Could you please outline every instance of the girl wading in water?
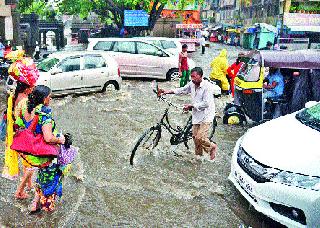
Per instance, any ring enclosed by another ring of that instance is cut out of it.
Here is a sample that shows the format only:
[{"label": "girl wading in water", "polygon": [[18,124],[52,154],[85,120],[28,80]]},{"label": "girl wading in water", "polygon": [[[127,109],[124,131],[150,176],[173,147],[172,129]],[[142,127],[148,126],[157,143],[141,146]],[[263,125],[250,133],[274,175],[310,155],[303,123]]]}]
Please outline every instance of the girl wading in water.
[{"label": "girl wading in water", "polygon": [[186,44],[183,44],[182,47],[182,52],[179,53],[179,67],[180,83],[180,87],[184,87],[190,80],[190,72],[188,62],[188,55],[187,51],[188,47]]}]

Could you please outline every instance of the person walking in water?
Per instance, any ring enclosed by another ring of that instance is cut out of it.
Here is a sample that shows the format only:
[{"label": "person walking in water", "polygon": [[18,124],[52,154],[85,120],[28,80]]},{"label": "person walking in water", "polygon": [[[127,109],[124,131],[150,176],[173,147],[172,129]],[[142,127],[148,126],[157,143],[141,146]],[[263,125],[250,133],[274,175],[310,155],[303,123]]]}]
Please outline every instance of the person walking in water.
[{"label": "person walking in water", "polygon": [[183,111],[192,111],[192,132],[193,138],[195,145],[195,154],[201,156],[203,155],[203,150],[209,153],[210,157],[210,160],[214,160],[216,155],[217,145],[209,140],[208,136],[210,127],[215,117],[215,113],[214,92],[213,84],[206,80],[203,80],[203,71],[201,67],[196,67],[191,70],[191,82],[184,86],[184,87],[173,90],[164,90],[160,89],[159,92],[161,94],[175,94],[179,95],[184,94],[191,94],[192,103],[184,105]]},{"label": "person walking in water", "polygon": [[228,93],[229,89],[229,83],[227,77],[226,78],[228,66],[227,54],[227,50],[225,49],[223,49],[217,57],[213,59],[210,65],[212,69],[210,76],[210,79],[215,80],[217,80],[221,82],[221,88],[223,92]]},{"label": "person walking in water", "polygon": [[182,47],[182,52],[179,53],[179,67],[180,83],[180,87],[184,87],[190,80],[190,72],[188,62],[188,52],[187,54],[188,46],[185,44],[183,44]]}]

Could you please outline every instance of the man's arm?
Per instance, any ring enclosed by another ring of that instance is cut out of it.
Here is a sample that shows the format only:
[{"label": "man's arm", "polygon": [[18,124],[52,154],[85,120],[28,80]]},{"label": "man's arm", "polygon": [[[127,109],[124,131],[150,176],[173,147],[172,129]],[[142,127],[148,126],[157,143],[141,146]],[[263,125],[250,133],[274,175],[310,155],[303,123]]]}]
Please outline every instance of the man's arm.
[{"label": "man's arm", "polygon": [[179,88],[172,90],[160,90],[160,94],[164,94],[162,95],[169,94],[176,94],[178,95],[191,93],[191,86],[190,81],[188,84],[181,88]]}]

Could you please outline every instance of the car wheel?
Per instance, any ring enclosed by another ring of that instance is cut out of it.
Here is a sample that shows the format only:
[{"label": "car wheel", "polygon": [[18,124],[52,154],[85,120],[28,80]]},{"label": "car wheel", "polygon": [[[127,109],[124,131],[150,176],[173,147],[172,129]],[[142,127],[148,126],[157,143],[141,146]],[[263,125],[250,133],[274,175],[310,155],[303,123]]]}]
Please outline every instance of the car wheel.
[{"label": "car wheel", "polygon": [[101,92],[106,92],[107,87],[111,85],[113,85],[116,90],[119,90],[120,88],[119,84],[115,81],[109,81],[105,83],[103,89],[102,88]]},{"label": "car wheel", "polygon": [[179,70],[177,69],[171,69],[167,74],[167,78],[165,78],[169,81],[170,80],[175,81],[173,80],[178,80],[179,78]]}]

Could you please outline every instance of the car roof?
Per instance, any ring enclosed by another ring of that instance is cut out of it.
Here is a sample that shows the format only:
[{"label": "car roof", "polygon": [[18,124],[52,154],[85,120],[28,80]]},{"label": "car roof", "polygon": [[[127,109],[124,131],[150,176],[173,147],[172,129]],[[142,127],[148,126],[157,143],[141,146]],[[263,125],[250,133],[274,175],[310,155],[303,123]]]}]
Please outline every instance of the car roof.
[{"label": "car roof", "polygon": [[113,37],[109,37],[107,38],[91,38],[87,39],[90,41],[88,42],[93,41],[141,41],[141,39],[137,38],[125,38]]},{"label": "car roof", "polygon": [[180,42],[181,38],[175,38],[159,37],[137,37],[137,39],[144,40],[162,40],[169,41]]},{"label": "car roof", "polygon": [[108,55],[107,53],[103,51],[98,51],[98,50],[96,51],[61,51],[50,54],[48,57],[55,58],[59,58],[57,59],[73,56],[80,55],[93,54],[97,54],[104,55],[104,56]]}]

